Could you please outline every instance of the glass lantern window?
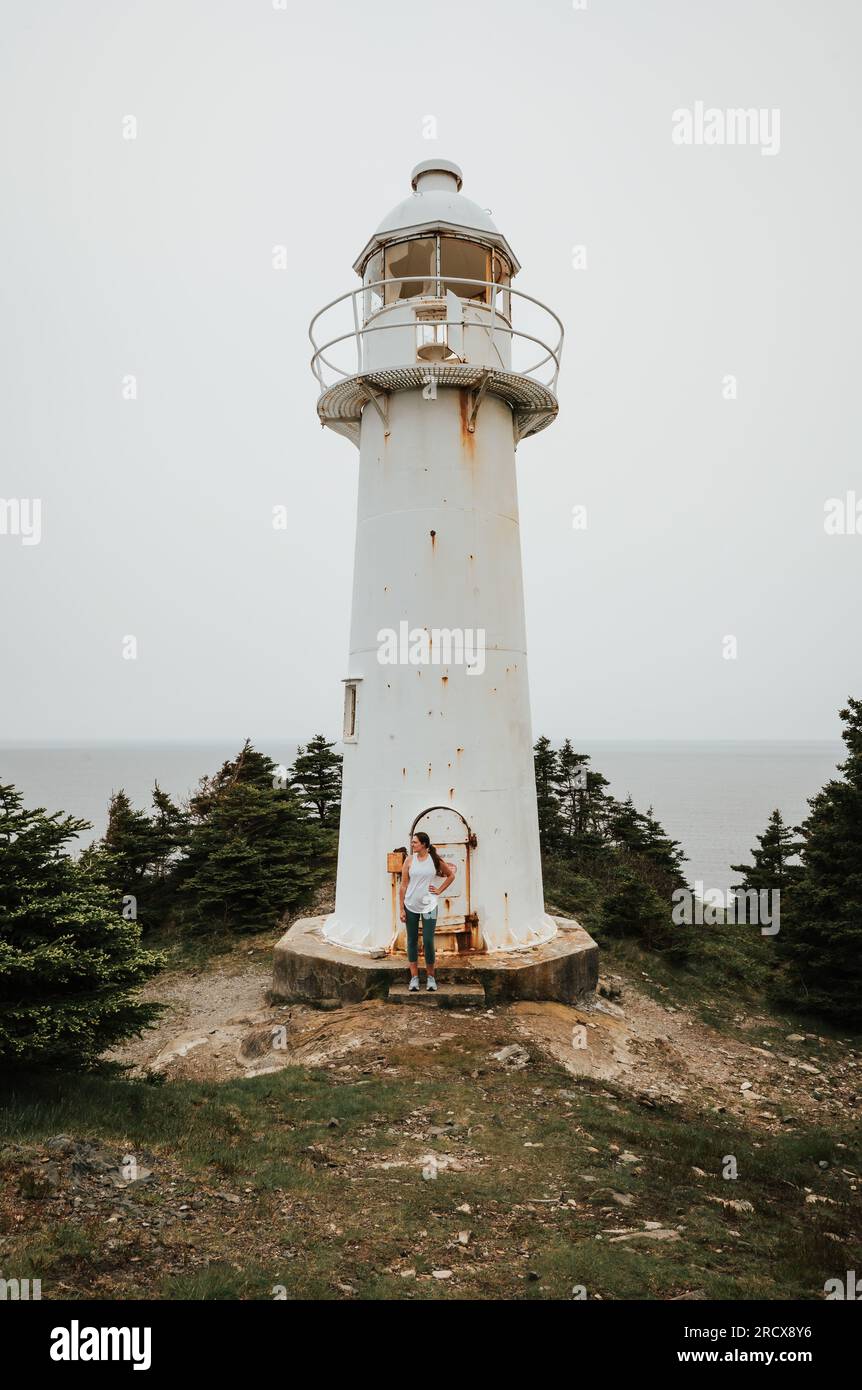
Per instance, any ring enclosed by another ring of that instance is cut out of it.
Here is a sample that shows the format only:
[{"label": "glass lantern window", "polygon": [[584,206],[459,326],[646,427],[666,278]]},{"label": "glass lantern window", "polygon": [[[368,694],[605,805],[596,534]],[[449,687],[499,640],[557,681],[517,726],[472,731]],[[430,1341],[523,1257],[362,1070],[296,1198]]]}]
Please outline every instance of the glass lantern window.
[{"label": "glass lantern window", "polygon": [[[436,237],[416,239],[388,246],[385,252],[385,272],[387,283],[385,287],[385,300],[387,304],[420,296],[430,296],[436,294],[436,258],[437,252]],[[402,277],[424,277],[419,279],[402,279]]]},{"label": "glass lantern window", "polygon": [[487,286],[465,283],[471,281],[486,281],[490,279],[490,252],[484,247],[460,238],[441,236],[440,241],[441,275],[443,280],[443,294],[450,290],[460,299],[488,303],[489,291]]},{"label": "glass lantern window", "polygon": [[507,259],[495,250],[492,255],[492,272],[490,277],[499,289],[495,288],[492,292],[496,301],[496,311],[503,314],[506,318],[510,320],[510,297],[509,289],[511,278],[511,269]]},{"label": "glass lantern window", "polygon": [[364,297],[364,316],[366,320],[374,313],[383,306],[383,285],[379,283],[384,279],[384,263],[382,251],[378,251],[367,262],[364,275],[364,284],[376,288],[367,288]]}]

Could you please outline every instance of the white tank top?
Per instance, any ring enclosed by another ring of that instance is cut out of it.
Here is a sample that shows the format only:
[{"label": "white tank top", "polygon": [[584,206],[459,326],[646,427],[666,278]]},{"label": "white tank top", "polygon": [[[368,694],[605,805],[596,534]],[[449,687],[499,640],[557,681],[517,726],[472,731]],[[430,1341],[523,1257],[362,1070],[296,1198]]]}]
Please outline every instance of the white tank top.
[{"label": "white tank top", "polygon": [[407,891],[405,895],[405,907],[414,912],[419,912],[423,911],[422,900],[428,892],[432,881],[437,876],[433,860],[429,852],[423,861],[415,853],[412,857]]}]

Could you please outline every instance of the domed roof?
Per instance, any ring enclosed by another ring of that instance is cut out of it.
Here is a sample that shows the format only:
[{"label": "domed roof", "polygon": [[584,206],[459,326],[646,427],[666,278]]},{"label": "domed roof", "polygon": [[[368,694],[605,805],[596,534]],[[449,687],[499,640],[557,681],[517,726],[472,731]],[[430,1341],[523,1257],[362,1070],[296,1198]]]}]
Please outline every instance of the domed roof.
[{"label": "domed roof", "polygon": [[417,165],[411,175],[412,195],[404,199],[386,215],[354,264],[354,268],[360,275],[370,255],[381,246],[413,233],[451,230],[468,234],[473,231],[480,240],[496,246],[505,253],[515,274],[520,266],[505,238],[498,230],[489,213],[460,192],[462,177],[459,167],[447,160],[433,159]]}]

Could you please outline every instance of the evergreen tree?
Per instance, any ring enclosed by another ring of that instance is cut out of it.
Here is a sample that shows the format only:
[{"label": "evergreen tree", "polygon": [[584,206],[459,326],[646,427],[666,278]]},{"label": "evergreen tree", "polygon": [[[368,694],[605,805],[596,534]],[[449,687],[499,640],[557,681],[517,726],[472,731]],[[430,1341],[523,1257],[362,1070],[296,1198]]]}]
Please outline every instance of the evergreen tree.
[{"label": "evergreen tree", "polygon": [[121,895],[134,894],[139,903],[145,892],[145,880],[156,854],[154,830],[151,820],[144,812],[135,810],[123,789],[112,794],[109,802],[107,827],[101,845],[104,851],[104,875],[107,882]]},{"label": "evergreen tree", "polygon": [[640,852],[644,859],[676,887],[686,886],[686,876],[683,868],[686,858],[680,843],[670,838],[654,816],[652,805],[646,812],[641,814],[643,846]]},{"label": "evergreen tree", "polygon": [[327,845],[319,826],[308,819],[293,789],[282,786],[274,761],[256,751],[247,741],[237,758],[224,764],[214,777],[202,779],[197,793],[190,800],[191,825],[186,852],[178,870],[183,919],[197,929],[259,930],[274,925],[283,912],[307,902],[326,869],[320,859]]},{"label": "evergreen tree", "polygon": [[653,887],[628,870],[622,870],[603,903],[601,922],[605,931],[614,936],[638,938],[647,948],[666,951],[672,956],[685,957],[689,950],[687,940],[672,923],[669,903],[662,899]]},{"label": "evergreen tree", "polygon": [[[214,926],[237,930],[254,930],[274,923],[287,903],[279,894],[277,876],[271,877],[262,856],[235,824],[225,827],[220,813],[216,813],[196,837],[193,848],[194,857],[201,859],[201,867],[186,880],[182,890],[191,900],[186,918],[196,926]],[[237,800],[256,799],[257,793],[242,791],[232,798],[231,820],[239,820]]]},{"label": "evergreen tree", "polygon": [[804,843],[793,839],[793,829],[784,823],[781,812],[777,809],[772,812],[763,835],[757,835],[758,847],[751,849],[753,864],[731,864],[732,871],[743,876],[740,884],[734,886],[734,891],[763,890],[786,890],[802,875],[802,864],[789,862],[800,854]]},{"label": "evergreen tree", "polygon": [[120,903],[131,895],[135,900],[137,918],[145,930],[164,920],[170,909],[173,894],[172,871],[185,839],[186,820],[182,812],[155,782],[153,793],[154,815],[134,809],[124,790],[112,794],[109,804],[107,829],[101,841],[84,852],[82,859],[84,866],[94,868],[114,891]]},{"label": "evergreen tree", "polygon": [[630,795],[622,802],[614,801],[609,815],[608,832],[615,845],[633,855],[641,853],[646,848],[646,837],[642,818],[635,807]]},{"label": "evergreen tree", "polygon": [[541,735],[534,746],[534,759],[540,845],[543,852],[552,852],[559,847],[563,835],[559,802],[556,789],[558,774],[558,756],[547,737]]},{"label": "evergreen tree", "polygon": [[856,1027],[862,1025],[862,701],[850,699],[840,715],[846,726],[842,734],[849,755],[838,769],[844,777],[830,780],[809,803],[810,813],[801,828],[803,872],[791,888],[777,941],[788,966],[788,988],[796,1003],[837,1021]]},{"label": "evergreen tree", "polygon": [[188,833],[188,816],[155,781],[152,795],[154,811],[152,819],[155,856],[152,865],[152,873],[157,886],[166,884],[170,879],[178,857],[186,844]]},{"label": "evergreen tree", "polygon": [[290,770],[290,784],[296,788],[304,805],[312,809],[323,826],[337,828],[339,820],[342,783],[342,756],[332,752],[335,744],[326,741],[323,735],[316,735],[305,748],[299,746],[296,758]]},{"label": "evergreen tree", "polygon": [[225,761],[217,773],[212,776],[205,776],[200,779],[198,788],[189,801],[189,813],[192,821],[200,821],[206,818],[210,811],[225,793],[238,784],[246,784],[264,791],[281,786],[275,763],[266,755],[259,753],[247,738],[243,747],[235,759]]},{"label": "evergreen tree", "polygon": [[639,813],[630,797],[619,803],[609,794],[609,783],[602,774],[591,769],[589,755],[578,753],[567,738],[558,753],[543,736],[534,747],[541,847],[549,859],[546,865],[551,883],[565,886],[570,894],[570,909],[597,919],[596,926],[614,935],[635,936],[651,949],[661,949],[682,960],[688,953],[688,945],[672,923],[672,891],[685,885],[682,847],[668,836],[650,811]]},{"label": "evergreen tree", "polygon": [[140,1032],[157,1018],[161,1006],[136,1001],[135,990],[162,967],[162,957],[141,947],[139,924],[122,918],[112,892],[97,876],[93,864],[77,865],[64,847],[81,832],[91,828],[87,822],[57,813],[24,809],[22,796],[11,784],[0,786],[0,1058],[7,1064],[89,1065],[108,1047]]},{"label": "evergreen tree", "polygon": [[608,832],[614,844],[623,851],[627,859],[635,859],[641,863],[649,881],[660,890],[684,886],[685,878],[682,867],[684,857],[680,844],[668,837],[650,809],[647,813],[638,812],[629,795],[623,802],[614,802],[608,816]]},{"label": "evergreen tree", "polygon": [[604,837],[604,828],[609,798],[606,792],[609,783],[603,775],[589,769],[590,756],[575,752],[570,740],[566,739],[558,753],[555,781],[563,833],[569,852],[576,854],[580,852],[595,853],[601,849]]}]

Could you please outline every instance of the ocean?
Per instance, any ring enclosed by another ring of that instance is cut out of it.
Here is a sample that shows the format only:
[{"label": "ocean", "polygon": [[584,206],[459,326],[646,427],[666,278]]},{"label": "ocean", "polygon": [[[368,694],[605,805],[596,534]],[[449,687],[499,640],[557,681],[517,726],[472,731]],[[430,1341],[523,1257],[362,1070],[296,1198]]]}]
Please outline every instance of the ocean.
[{"label": "ocean", "polygon": [[[725,890],[737,880],[729,865],[747,861],[756,835],[762,832],[772,810],[778,806],[787,822],[796,825],[807,813],[807,802],[832,775],[845,750],[841,742],[656,742],[584,741],[575,747],[591,756],[591,767],[607,776],[612,794],[621,799],[629,793],[639,810],[650,807],[667,832],[683,846],[689,883]],[[203,774],[215,772],[224,760],[237,754],[239,741],[231,743],[171,743],[33,746],[0,745],[0,782],[13,782],[24,794],[26,804],[67,812],[91,822],[93,830],[80,836],[81,846],[103,833],[110,792],[123,788],[137,807],[148,808],[154,779],[175,798],[184,799]],[[289,767],[296,754],[297,742],[274,741],[259,745],[277,762]]]}]

